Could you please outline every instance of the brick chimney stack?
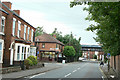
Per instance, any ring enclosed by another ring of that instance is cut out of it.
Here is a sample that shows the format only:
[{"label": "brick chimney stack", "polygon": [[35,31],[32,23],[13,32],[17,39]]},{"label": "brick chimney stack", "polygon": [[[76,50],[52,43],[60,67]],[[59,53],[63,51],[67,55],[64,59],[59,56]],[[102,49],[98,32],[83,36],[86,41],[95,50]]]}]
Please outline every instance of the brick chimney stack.
[{"label": "brick chimney stack", "polygon": [[5,4],[10,10],[12,6],[12,3],[10,2],[3,2],[1,3]]},{"label": "brick chimney stack", "polygon": [[20,16],[20,10],[12,10],[16,13]]},{"label": "brick chimney stack", "polygon": [[53,34],[53,37],[56,38],[56,36],[57,35]]}]

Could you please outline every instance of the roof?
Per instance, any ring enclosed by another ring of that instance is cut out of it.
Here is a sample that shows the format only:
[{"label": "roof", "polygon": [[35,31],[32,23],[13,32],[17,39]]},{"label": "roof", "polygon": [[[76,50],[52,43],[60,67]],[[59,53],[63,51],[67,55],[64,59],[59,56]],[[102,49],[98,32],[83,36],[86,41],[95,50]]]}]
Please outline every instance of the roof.
[{"label": "roof", "polygon": [[43,34],[39,36],[35,37],[35,42],[40,42],[53,43],[57,43],[63,45],[64,45],[64,44],[55,38],[50,35],[46,33]]},{"label": "roof", "polygon": [[92,47],[101,48],[101,46],[99,45],[80,45],[83,47]]},{"label": "roof", "polygon": [[9,14],[7,12],[0,7],[0,11],[5,12],[3,13]]},{"label": "roof", "polygon": [[[10,9],[4,4],[0,2],[2,5],[3,6],[6,8],[16,16],[22,20],[29,25],[34,28],[34,27],[22,18],[16,13]],[[6,11],[2,9],[2,12],[3,10],[6,14],[7,12]]]}]

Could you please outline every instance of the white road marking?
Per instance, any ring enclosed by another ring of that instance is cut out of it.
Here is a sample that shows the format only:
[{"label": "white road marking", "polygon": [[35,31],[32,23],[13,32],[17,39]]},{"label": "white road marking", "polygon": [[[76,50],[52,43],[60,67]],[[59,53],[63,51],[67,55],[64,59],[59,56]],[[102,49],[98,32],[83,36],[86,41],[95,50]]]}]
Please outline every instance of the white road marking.
[{"label": "white road marking", "polygon": [[102,79],[104,80],[104,76],[102,76]]},{"label": "white road marking", "polygon": [[77,71],[78,70],[74,70],[73,73]]},{"label": "white road marking", "polygon": [[72,74],[70,73],[64,76],[67,77]]},{"label": "white road marking", "polygon": [[110,75],[111,79],[112,78],[116,77],[114,75]]},{"label": "white road marking", "polygon": [[29,77],[31,78],[35,78],[33,77],[39,76],[44,74],[46,73],[41,73],[36,75]]}]

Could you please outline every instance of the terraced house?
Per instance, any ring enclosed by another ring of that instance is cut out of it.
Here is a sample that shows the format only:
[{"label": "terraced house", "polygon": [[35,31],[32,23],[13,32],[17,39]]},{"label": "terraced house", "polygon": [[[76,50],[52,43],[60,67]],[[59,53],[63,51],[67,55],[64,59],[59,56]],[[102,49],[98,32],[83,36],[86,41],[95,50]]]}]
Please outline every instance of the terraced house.
[{"label": "terraced house", "polygon": [[31,46],[34,46],[34,36],[35,28],[22,18],[20,16],[20,10],[11,10],[12,3],[10,2],[2,2],[1,4],[0,2],[1,6],[0,10],[2,14],[1,18],[0,37],[0,63],[4,66],[2,67],[17,65],[21,64],[18,62],[22,61],[28,57],[28,56],[32,55],[34,55],[30,53],[30,50]]},{"label": "terraced house", "polygon": [[64,45],[63,43],[57,40],[55,35],[53,36],[52,36],[48,34],[45,33],[39,36],[35,37],[35,42],[37,49],[37,55],[39,59],[39,60],[44,61],[58,61],[56,60],[60,57],[63,57],[63,53]]}]

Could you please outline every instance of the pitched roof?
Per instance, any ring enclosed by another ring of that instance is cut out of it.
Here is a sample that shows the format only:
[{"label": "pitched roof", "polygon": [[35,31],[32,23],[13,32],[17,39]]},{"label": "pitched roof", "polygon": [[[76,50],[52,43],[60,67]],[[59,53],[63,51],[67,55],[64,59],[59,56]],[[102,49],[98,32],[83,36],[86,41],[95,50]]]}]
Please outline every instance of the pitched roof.
[{"label": "pitched roof", "polygon": [[53,43],[57,43],[63,45],[64,45],[64,44],[55,38],[50,35],[46,33],[43,34],[39,36],[35,37],[35,42],[42,42]]},{"label": "pitched roof", "polygon": [[[4,3],[0,2],[1,5],[2,3],[2,7],[3,6],[12,13],[13,13],[13,15],[17,16],[19,18],[29,25],[34,28],[31,24],[26,21],[15,12],[7,7]],[[5,9],[4,12],[6,12]],[[2,10],[3,10],[3,9],[2,8]]]}]

